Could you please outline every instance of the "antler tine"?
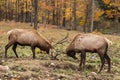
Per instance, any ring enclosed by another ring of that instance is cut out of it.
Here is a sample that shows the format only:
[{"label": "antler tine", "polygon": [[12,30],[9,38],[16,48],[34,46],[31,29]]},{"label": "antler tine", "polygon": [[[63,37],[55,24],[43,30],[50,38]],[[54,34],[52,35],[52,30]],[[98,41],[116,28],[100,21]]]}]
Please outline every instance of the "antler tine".
[{"label": "antler tine", "polygon": [[67,34],[64,38],[53,45],[54,46],[58,44],[62,44],[63,43],[67,41],[65,40],[69,37],[69,33],[67,33]]}]

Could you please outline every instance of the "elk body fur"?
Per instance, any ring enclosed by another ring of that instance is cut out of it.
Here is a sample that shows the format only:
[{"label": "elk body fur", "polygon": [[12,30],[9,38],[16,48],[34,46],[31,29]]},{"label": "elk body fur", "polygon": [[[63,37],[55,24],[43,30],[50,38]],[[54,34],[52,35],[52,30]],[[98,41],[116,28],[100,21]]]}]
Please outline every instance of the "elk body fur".
[{"label": "elk body fur", "polygon": [[83,67],[84,69],[86,57],[86,52],[98,53],[99,57],[100,55],[101,63],[102,63],[99,71],[100,73],[104,65],[105,61],[106,58],[108,65],[108,71],[110,71],[111,63],[110,64],[110,59],[107,53],[108,47],[108,43],[104,37],[92,34],[79,34],[75,36],[73,40],[69,45],[66,50],[67,55],[75,59],[77,59],[76,55],[75,57],[76,53],[81,53],[81,58],[80,67]]},{"label": "elk body fur", "polygon": [[7,45],[5,47],[5,57],[7,57],[7,51],[9,48],[10,47],[13,45],[13,47],[12,48],[17,58],[18,58],[18,56],[16,50],[18,44],[22,46],[31,46],[31,49],[33,53],[33,58],[35,58],[35,48],[37,47],[42,50],[47,52],[48,54],[49,52],[52,47],[52,46],[48,40],[47,40],[35,30],[25,29],[14,29],[9,31],[8,31],[7,35],[8,33],[8,40],[9,40]]}]

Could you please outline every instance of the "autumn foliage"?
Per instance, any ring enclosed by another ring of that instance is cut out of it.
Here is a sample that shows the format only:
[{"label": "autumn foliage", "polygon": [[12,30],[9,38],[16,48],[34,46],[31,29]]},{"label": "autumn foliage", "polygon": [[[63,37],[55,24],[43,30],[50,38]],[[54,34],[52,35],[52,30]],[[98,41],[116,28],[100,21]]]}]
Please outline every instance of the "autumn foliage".
[{"label": "autumn foliage", "polygon": [[[92,8],[92,0],[38,0],[38,22],[45,25],[47,24],[58,25],[56,26],[64,27],[68,29],[78,29],[83,30],[80,28],[85,28],[85,29],[88,33],[90,29],[91,20]],[[34,6],[35,6],[34,0],[0,0],[0,20],[3,21],[3,20],[8,21],[13,20],[19,22],[31,22],[31,24],[33,23],[35,14],[34,10]],[[114,29],[114,24],[118,24],[115,26],[115,30],[117,30],[119,22],[120,8],[120,1],[118,0],[95,0],[94,3],[95,4],[94,7],[94,30],[99,29],[97,30],[103,29],[107,27],[110,27]],[[100,24],[103,24],[103,21],[105,21],[104,24],[104,26]],[[112,23],[112,25],[110,21],[114,21]]]}]

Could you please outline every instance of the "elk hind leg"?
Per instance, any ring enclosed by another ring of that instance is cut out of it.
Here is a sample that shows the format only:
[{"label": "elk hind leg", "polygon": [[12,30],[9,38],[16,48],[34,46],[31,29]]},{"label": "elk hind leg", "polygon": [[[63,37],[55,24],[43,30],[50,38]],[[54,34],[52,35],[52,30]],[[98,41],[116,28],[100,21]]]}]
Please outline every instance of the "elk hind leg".
[{"label": "elk hind leg", "polygon": [[108,72],[110,72],[111,66],[110,60],[111,62],[111,60],[107,53],[104,55],[104,56],[107,61],[108,65]]},{"label": "elk hind leg", "polygon": [[17,58],[18,58],[17,51],[16,53],[17,44],[15,43],[12,48]]},{"label": "elk hind leg", "polygon": [[103,68],[105,61],[104,55],[102,55],[101,53],[99,54],[101,61],[101,65],[100,69],[98,73],[100,73]]},{"label": "elk hind leg", "polygon": [[10,42],[5,46],[5,58],[7,58],[7,51],[13,44],[14,43]]}]

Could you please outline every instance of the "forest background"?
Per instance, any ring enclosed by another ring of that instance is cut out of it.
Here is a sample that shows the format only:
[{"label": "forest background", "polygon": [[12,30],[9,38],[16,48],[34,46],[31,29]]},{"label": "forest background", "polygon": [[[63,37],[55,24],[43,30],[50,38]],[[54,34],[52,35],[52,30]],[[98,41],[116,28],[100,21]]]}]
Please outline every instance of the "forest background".
[{"label": "forest background", "polygon": [[[112,34],[115,33],[119,33],[120,27],[119,29],[120,19],[120,0],[0,0],[0,21],[11,21],[13,20],[17,22],[24,22],[31,23],[32,26],[34,22],[36,22],[34,26],[37,26],[37,23],[42,24],[44,24],[44,27],[46,27],[46,24],[56,25],[61,28],[64,28],[70,30],[76,30],[84,32],[100,31],[106,33]],[[33,27],[36,29],[37,29],[37,27]]]}]

